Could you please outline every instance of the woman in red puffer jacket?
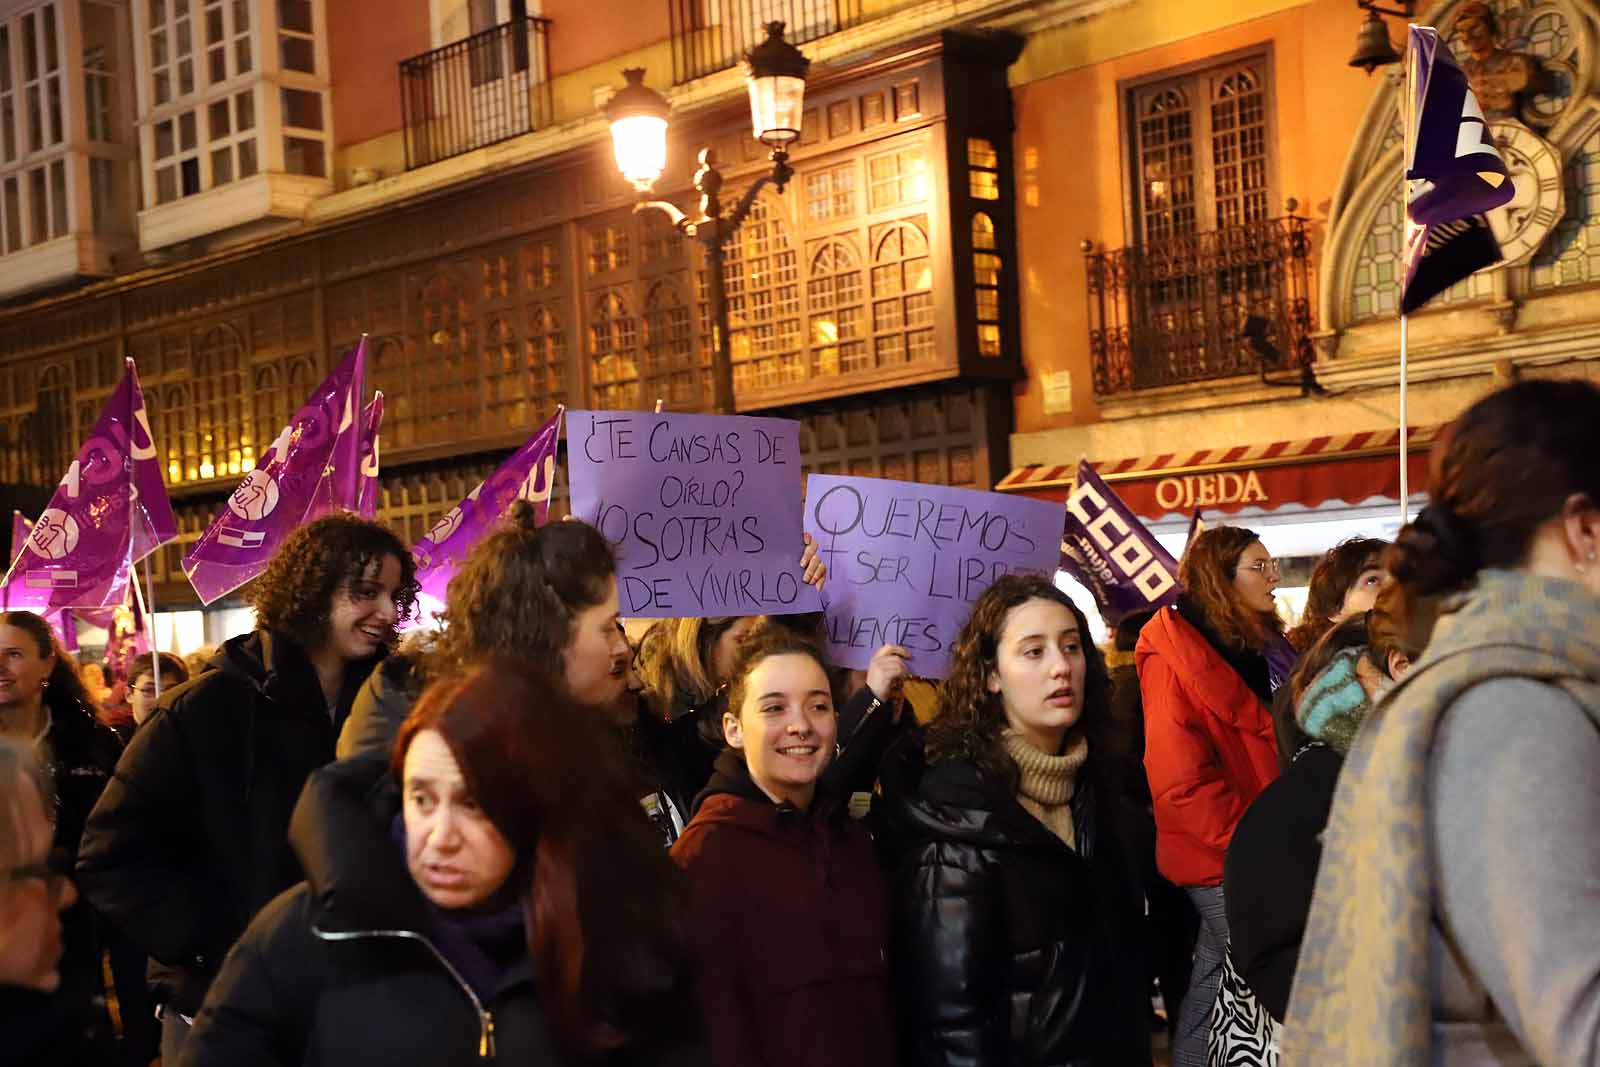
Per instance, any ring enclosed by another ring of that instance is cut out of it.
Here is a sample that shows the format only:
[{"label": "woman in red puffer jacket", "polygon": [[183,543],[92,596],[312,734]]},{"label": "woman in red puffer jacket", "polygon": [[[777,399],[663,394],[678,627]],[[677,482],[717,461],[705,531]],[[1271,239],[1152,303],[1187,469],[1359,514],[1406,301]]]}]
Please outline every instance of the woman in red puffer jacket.
[{"label": "woman in red puffer jacket", "polygon": [[1185,590],[1176,607],[1162,611],[1143,628],[1135,653],[1145,716],[1146,744],[1145,763],[1152,794],[1157,833],[1157,864],[1162,875],[1188,892],[1202,918],[1190,986],[1181,1009],[1172,1061],[1175,1067],[1205,1067],[1208,1029],[1228,941],[1222,881],[1224,856],[1235,827],[1252,800],[1278,775],[1277,751],[1270,709],[1273,690],[1286,678],[1294,660],[1276,615],[1273,591],[1281,578],[1276,563],[1253,532],[1238,527],[1217,527],[1198,534],[1183,558],[1179,577]]}]

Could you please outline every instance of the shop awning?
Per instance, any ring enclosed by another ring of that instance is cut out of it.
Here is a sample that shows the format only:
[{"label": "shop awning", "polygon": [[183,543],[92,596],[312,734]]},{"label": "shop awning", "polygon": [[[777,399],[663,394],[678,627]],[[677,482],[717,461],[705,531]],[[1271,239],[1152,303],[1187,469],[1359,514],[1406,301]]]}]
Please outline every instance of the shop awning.
[{"label": "shop awning", "polygon": [[[1149,519],[1192,514],[1195,509],[1231,513],[1252,506],[1270,510],[1294,503],[1313,509],[1333,499],[1355,504],[1377,497],[1400,498],[1399,429],[1175,453],[1091,464],[1133,510]],[[995,488],[1049,500],[1063,500],[1071,492],[1077,461],[1060,465],[1033,465],[1013,469]],[[1408,441],[1409,489],[1414,493],[1427,490],[1427,452],[1443,427],[1430,426],[1411,429]]]}]

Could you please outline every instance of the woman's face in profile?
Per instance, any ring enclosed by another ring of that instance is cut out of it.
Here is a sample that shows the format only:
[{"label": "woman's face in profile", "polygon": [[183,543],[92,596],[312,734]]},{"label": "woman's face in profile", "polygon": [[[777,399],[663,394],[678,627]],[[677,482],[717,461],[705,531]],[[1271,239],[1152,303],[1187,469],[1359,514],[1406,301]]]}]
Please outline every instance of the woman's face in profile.
[{"label": "woman's face in profile", "polygon": [[403,811],[408,869],[419,889],[433,903],[443,909],[463,909],[480,905],[501,889],[515,864],[514,850],[476,802],[447,743],[435,729],[418,732],[407,752],[403,770]]}]

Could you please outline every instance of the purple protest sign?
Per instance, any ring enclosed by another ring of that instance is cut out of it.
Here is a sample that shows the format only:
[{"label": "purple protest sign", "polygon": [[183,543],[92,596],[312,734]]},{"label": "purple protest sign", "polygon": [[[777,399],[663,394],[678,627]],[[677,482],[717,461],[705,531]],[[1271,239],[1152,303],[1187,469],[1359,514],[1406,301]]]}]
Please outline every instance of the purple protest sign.
[{"label": "purple protest sign", "polygon": [[[553,487],[563,409],[558,407],[557,412],[499,467],[444,516],[412,548],[421,593],[428,606],[436,610],[444,605],[448,583],[460,563],[516,498],[525,499],[534,505],[536,525],[545,523]],[[427,608],[417,614],[426,618]]]},{"label": "purple protest sign", "polygon": [[131,566],[178,534],[161,475],[133,360],[126,360],[125,373],[48,504],[34,524],[4,581],[9,606],[43,613],[62,607],[112,607],[123,603]]},{"label": "purple protest sign", "polygon": [[942,677],[947,669],[951,646],[979,596],[1001,574],[1022,572],[1055,573],[1063,511],[1059,504],[927,484],[811,473],[806,486],[805,529],[816,541],[830,572],[823,590],[830,658],[837,664],[865,670],[874,652],[884,644],[900,644],[912,652],[911,671],[919,677]]},{"label": "purple protest sign", "polygon": [[798,613],[822,610],[817,590],[802,583],[800,572],[802,500],[798,422],[783,419],[621,411],[580,411],[569,413],[568,455],[573,515],[599,528],[618,553],[621,613],[630,617],[697,617]]},{"label": "purple protest sign", "polygon": [[1076,477],[1076,485],[1067,502],[1067,511],[1060,547],[1060,566],[1092,592],[1107,626],[1115,626],[1126,614],[1171,604],[1178,597],[1178,565],[1128,506],[1102,481],[1087,461],[1081,461]]},{"label": "purple protest sign", "polygon": [[359,485],[355,509],[364,519],[376,520],[380,491],[380,445],[379,436],[384,410],[384,400],[382,391],[375,391],[373,399],[363,412]]},{"label": "purple protest sign", "polygon": [[356,501],[355,480],[359,473],[359,428],[355,414],[364,374],[365,338],[314,391],[289,424],[285,426],[182,561],[185,571],[204,604],[209,604],[252,579],[263,570],[284,538],[298,525],[340,506],[337,501]]}]

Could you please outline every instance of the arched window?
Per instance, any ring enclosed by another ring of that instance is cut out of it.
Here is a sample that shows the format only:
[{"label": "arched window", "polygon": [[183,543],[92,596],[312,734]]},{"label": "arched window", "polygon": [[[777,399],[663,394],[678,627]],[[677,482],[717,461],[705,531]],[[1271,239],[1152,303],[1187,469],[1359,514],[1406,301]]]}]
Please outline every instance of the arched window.
[{"label": "arched window", "polygon": [[926,235],[919,225],[909,222],[897,222],[875,229],[873,263],[871,275],[873,352],[876,366],[884,367],[931,358],[935,350],[933,323],[932,271]]},{"label": "arched window", "polygon": [[758,197],[744,225],[728,246],[724,272],[729,312],[730,346],[735,388],[762,388],[805,379],[801,348],[799,266],[787,223],[766,197]]},{"label": "arched window", "polygon": [[603,409],[619,410],[638,409],[641,402],[636,351],[636,324],[622,297],[616,293],[606,293],[596,300],[591,310],[588,333],[596,406]]},{"label": "arched window", "polygon": [[556,406],[566,401],[565,369],[566,359],[566,338],[553,313],[543,305],[533,304],[528,307],[528,329],[524,344],[527,371],[533,386],[530,396],[538,410],[530,415],[534,422],[549,418]]},{"label": "arched window", "polygon": [[[644,378],[647,385],[676,406],[697,407],[699,400],[699,382],[691,340],[689,309],[683,302],[675,285],[662,281],[652,286],[646,300],[643,328],[643,346],[645,357]],[[648,403],[653,403],[653,397],[642,398]]]},{"label": "arched window", "polygon": [[867,369],[870,365],[865,337],[862,277],[859,256],[850,244],[841,239],[830,239],[816,247],[810,258],[807,287],[812,376],[832,375]]},{"label": "arched window", "polygon": [[528,377],[523,368],[522,349],[513,327],[505,318],[496,317],[487,324],[481,358],[482,369],[481,382],[484,417],[482,429],[488,431],[513,429],[524,424],[527,418]]},{"label": "arched window", "polygon": [[1267,130],[1265,96],[1261,76],[1248,65],[1217,80],[1211,105],[1211,139],[1216,225],[1220,228],[1264,221],[1269,211]]},{"label": "arched window", "polygon": [[1187,93],[1177,88],[1167,88],[1151,94],[1140,109],[1137,131],[1137,146],[1139,179],[1139,208],[1144,240],[1150,243],[1178,234],[1191,233],[1195,228],[1195,169],[1192,113]]},{"label": "arched window", "polygon": [[993,220],[986,212],[976,212],[973,217],[972,234],[974,269],[974,286],[978,348],[980,355],[987,357],[998,357],[1001,353],[1000,279],[1002,267],[1002,258],[998,251]]},{"label": "arched window", "polygon": [[198,451],[185,456],[185,469],[194,468],[201,480],[242,474],[242,438],[245,434],[244,401],[243,344],[237,331],[231,325],[219,324],[200,337],[193,351],[193,407],[190,418],[198,433]]}]

